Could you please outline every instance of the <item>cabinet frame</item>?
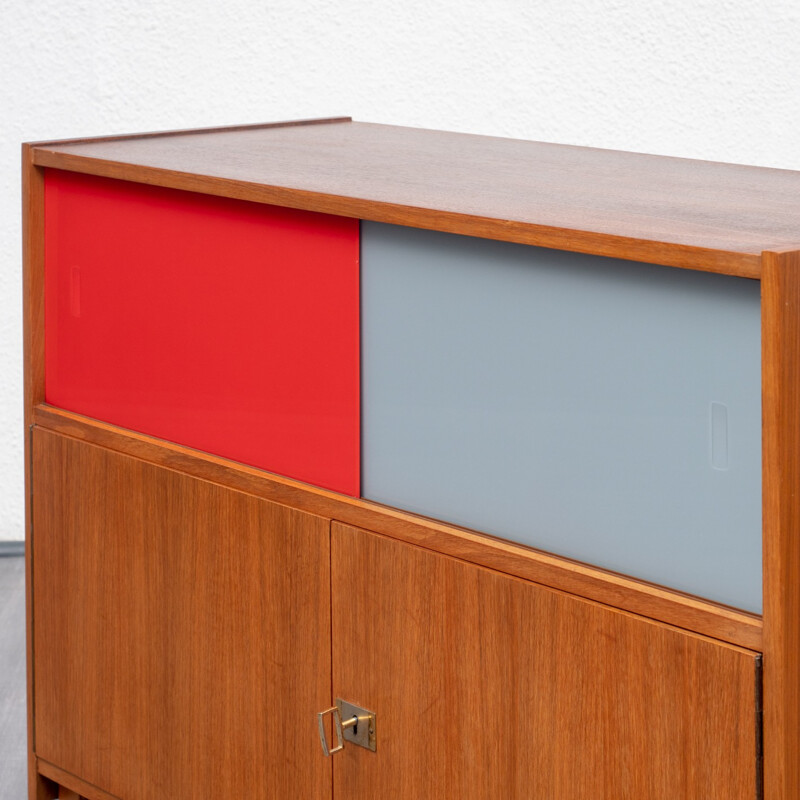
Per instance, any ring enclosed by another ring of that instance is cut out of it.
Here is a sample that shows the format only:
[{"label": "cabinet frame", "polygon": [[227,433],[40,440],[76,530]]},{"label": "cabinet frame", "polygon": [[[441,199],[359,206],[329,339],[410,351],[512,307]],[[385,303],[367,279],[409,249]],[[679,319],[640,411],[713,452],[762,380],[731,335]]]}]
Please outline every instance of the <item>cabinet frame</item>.
[{"label": "cabinet frame", "polygon": [[[26,542],[29,794],[30,800],[50,800],[56,796],[57,769],[37,762],[34,747],[33,710],[33,654],[32,551],[36,539],[31,527],[31,429],[37,425],[276,501],[558,589],[763,653],[764,789],[765,800],[786,800],[800,796],[800,597],[800,399],[800,232],[796,245],[769,246],[756,253],[744,248],[713,248],[616,234],[605,230],[570,229],[403,204],[273,186],[72,154],[57,148],[66,142],[41,142],[22,145],[23,238]],[[49,167],[366,219],[713,272],[760,280],[762,297],[762,369],[763,615],[750,614],[481,534],[327,491],[48,406],[44,403],[44,169]],[[349,123],[349,117],[218,129],[203,131],[246,131],[283,126]],[[81,143],[118,141],[164,136],[159,134],[74,140]],[[91,787],[62,785],[103,800]],[[177,131],[172,136],[191,135],[197,131]]]}]

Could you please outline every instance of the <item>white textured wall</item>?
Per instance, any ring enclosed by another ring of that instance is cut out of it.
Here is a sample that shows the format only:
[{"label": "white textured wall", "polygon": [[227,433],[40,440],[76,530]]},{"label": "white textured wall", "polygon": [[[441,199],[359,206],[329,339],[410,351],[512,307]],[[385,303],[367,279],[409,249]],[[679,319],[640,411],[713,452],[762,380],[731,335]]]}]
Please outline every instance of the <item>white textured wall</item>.
[{"label": "white textured wall", "polygon": [[0,0],[0,509],[0,540],[23,538],[21,307],[19,197],[19,142],[28,140],[345,114],[356,119],[800,169],[800,1],[759,2],[711,0],[386,0],[216,0]]}]

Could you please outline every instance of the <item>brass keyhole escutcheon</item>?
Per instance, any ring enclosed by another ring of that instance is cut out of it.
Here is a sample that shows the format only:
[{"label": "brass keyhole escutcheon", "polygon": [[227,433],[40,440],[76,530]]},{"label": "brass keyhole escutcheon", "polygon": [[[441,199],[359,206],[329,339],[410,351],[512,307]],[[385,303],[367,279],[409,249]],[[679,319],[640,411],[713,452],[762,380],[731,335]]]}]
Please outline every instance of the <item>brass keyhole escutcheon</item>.
[{"label": "brass keyhole escutcheon", "polygon": [[[325,756],[330,756],[342,750],[346,741],[374,752],[376,751],[376,714],[337,698],[335,706],[318,713],[318,726],[321,745]],[[336,737],[336,745],[332,747],[328,742],[325,730],[325,716],[332,715]]]}]

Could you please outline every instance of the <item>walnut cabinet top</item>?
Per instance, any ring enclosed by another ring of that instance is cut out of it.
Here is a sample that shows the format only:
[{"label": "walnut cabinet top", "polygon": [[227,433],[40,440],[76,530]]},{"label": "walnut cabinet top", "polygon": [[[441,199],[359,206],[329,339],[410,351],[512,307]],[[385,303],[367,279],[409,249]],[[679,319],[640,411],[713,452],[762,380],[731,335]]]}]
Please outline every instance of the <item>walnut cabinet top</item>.
[{"label": "walnut cabinet top", "polygon": [[183,189],[403,225],[749,277],[760,278],[762,252],[800,249],[800,172],[357,122],[341,118],[35,144],[33,154],[35,164]]}]

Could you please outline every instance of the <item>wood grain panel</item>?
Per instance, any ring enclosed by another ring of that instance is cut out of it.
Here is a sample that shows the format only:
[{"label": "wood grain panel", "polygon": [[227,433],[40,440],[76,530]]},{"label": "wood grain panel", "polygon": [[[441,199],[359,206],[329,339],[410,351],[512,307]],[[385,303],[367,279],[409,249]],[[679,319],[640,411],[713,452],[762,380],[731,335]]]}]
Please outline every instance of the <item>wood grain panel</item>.
[{"label": "wood grain panel", "polygon": [[256,202],[374,221],[611,257],[751,278],[760,277],[760,258],[752,253],[619,236],[612,233],[577,230],[549,225],[402,205],[395,203],[260,184],[246,184],[241,181],[93,159],[67,153],[36,150],[36,165],[49,167]]},{"label": "wood grain panel", "polygon": [[763,254],[764,272],[762,283],[763,413],[764,424],[763,465],[764,660],[764,764],[766,800],[783,800],[800,797],[800,502],[800,314],[800,251]]},{"label": "wood grain panel", "polygon": [[33,746],[34,721],[33,710],[33,597],[32,593],[33,573],[31,525],[31,442],[30,429],[34,407],[45,400],[44,371],[44,178],[42,169],[33,165],[33,147],[22,145],[22,231],[24,410],[26,563],[26,628],[28,735],[28,800],[53,800],[56,796],[57,788],[41,777],[36,770]]},{"label": "wood grain panel", "polygon": [[331,787],[330,764],[319,756],[313,716],[330,698],[329,521],[38,429],[34,433],[35,700],[37,756],[118,797],[157,800],[168,797],[329,798]]},{"label": "wood grain panel", "polygon": [[152,462],[234,487],[262,497],[325,517],[334,518],[439,552],[530,580],[755,650],[761,650],[761,617],[695,597],[488,536],[441,523],[374,503],[344,496],[173,444],[121,429],[48,406],[39,406],[34,413],[37,424],[83,440],[109,447]]},{"label": "wood grain panel", "polygon": [[565,800],[591,798],[750,800],[756,795],[756,654],[709,640],[346,526],[334,522],[332,533],[332,583],[337,600],[333,605],[334,694],[377,713],[377,753],[347,745],[335,765],[334,794],[339,797],[444,798],[520,797]]},{"label": "wood grain panel", "polygon": [[35,152],[36,164],[367,219],[631,259],[758,277],[762,250],[794,246],[800,241],[796,221],[800,208],[800,173],[796,172],[355,122],[199,133],[190,137],[168,136],[40,145]]},{"label": "wood grain panel", "polygon": [[23,350],[26,369],[24,385],[25,397],[25,425],[30,424],[30,416],[32,408],[43,401],[45,395],[44,372],[44,171],[33,165],[33,148],[23,145],[22,154],[23,290]]}]

